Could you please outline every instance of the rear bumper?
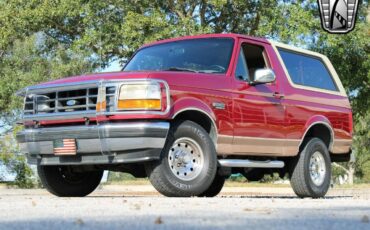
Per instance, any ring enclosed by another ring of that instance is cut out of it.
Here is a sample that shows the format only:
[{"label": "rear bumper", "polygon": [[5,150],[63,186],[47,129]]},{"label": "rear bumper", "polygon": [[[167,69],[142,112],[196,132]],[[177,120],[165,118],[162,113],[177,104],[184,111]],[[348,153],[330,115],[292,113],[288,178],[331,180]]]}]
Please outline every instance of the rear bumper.
[{"label": "rear bumper", "polygon": [[[26,153],[28,158],[29,163],[41,165],[67,165],[90,164],[110,164],[139,162],[159,159],[160,152],[164,146],[169,128],[169,122],[151,122],[145,121],[139,122],[107,123],[107,124],[79,126],[57,127],[48,128],[26,129],[17,133],[17,140],[20,144],[22,152]],[[77,154],[72,156],[58,156],[54,155],[53,141],[62,139],[75,139],[77,146]]]}]

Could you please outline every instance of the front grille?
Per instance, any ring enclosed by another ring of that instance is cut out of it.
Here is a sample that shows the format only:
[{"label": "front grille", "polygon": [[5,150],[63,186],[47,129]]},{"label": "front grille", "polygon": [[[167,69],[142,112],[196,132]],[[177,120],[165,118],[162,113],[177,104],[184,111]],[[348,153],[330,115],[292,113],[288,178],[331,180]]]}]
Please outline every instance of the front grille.
[{"label": "front grille", "polygon": [[91,88],[78,89],[70,90],[62,90],[54,92],[40,93],[27,95],[25,99],[24,114],[25,115],[50,114],[51,113],[65,113],[70,112],[83,111],[96,110],[96,106],[98,93],[98,87],[93,87]]}]

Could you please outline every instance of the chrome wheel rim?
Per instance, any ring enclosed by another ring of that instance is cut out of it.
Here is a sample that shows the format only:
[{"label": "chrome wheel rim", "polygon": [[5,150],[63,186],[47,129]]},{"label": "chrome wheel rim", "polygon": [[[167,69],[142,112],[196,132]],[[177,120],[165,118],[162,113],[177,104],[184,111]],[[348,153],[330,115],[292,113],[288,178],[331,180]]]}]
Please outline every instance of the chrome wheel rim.
[{"label": "chrome wheel rim", "polygon": [[196,141],[192,139],[187,137],[183,137],[176,140],[172,146],[169,151],[168,158],[168,163],[171,170],[174,175],[178,178],[185,181],[189,181],[195,179],[201,172],[203,168],[204,164],[204,155],[202,150],[200,146]]},{"label": "chrome wheel rim", "polygon": [[320,152],[317,151],[311,156],[310,160],[309,169],[311,179],[313,183],[317,186],[318,186],[322,185],[325,179],[326,172],[326,168],[325,161],[323,156]]}]

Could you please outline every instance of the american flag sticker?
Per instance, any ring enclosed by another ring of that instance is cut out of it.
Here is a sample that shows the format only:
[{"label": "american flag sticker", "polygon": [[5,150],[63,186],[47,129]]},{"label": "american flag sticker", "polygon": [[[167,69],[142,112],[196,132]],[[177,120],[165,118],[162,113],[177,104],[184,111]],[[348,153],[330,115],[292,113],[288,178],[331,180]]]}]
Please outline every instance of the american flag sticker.
[{"label": "american flag sticker", "polygon": [[54,154],[57,155],[76,155],[77,148],[75,139],[64,139],[62,140],[54,140],[53,144],[54,150]]}]

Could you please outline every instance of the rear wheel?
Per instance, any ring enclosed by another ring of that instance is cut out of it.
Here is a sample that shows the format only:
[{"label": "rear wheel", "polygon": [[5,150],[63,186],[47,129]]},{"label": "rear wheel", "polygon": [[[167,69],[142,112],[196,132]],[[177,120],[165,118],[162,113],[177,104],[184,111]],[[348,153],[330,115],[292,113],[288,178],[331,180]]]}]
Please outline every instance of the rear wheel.
[{"label": "rear wheel", "polygon": [[64,197],[82,197],[88,195],[96,189],[100,182],[103,174],[102,170],[97,171],[81,172],[74,170],[72,166],[38,166],[38,172],[42,185],[51,193],[57,196]]},{"label": "rear wheel", "polygon": [[324,197],[328,190],[330,185],[331,171],[331,162],[328,150],[326,146],[321,139],[317,138],[311,138],[307,143],[304,148],[300,153],[291,163],[291,169],[290,174],[291,180],[291,184],[294,191],[299,197],[308,197],[317,198]]},{"label": "rear wheel", "polygon": [[180,121],[171,126],[164,149],[162,151],[160,160],[148,163],[146,169],[150,181],[157,191],[166,196],[177,197],[183,197],[196,196],[207,190],[211,184],[215,176],[217,168],[217,158],[214,145],[207,132],[202,127],[195,123],[190,121]]}]

